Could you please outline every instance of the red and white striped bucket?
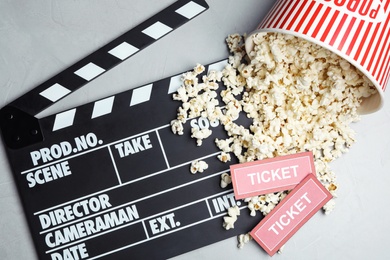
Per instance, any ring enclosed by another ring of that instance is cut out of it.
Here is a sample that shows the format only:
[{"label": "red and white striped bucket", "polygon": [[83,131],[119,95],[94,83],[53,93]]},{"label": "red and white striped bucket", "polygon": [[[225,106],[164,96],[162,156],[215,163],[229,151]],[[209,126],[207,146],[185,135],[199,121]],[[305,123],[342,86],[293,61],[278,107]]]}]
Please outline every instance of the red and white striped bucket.
[{"label": "red and white striped bucket", "polygon": [[[252,34],[262,32],[278,32],[297,36],[320,45],[334,52],[348,61],[361,71],[371,80],[378,90],[378,94],[364,100],[360,111],[361,115],[371,113],[380,109],[383,105],[384,93],[390,77],[390,0],[277,0],[274,6],[258,27]],[[250,35],[246,42],[246,48],[248,52],[254,47]]]}]

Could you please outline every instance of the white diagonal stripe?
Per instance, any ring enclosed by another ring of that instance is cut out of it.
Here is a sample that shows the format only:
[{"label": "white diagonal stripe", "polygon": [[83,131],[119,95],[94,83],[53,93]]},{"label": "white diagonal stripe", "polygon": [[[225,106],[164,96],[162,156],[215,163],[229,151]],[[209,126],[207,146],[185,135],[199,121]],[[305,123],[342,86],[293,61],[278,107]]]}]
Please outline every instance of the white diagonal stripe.
[{"label": "white diagonal stripe", "polygon": [[178,75],[176,76],[175,76],[170,79],[170,83],[169,87],[168,94],[171,94],[175,92],[181,87],[182,81],[182,75]]},{"label": "white diagonal stripe", "polygon": [[144,86],[133,90],[132,96],[131,99],[130,106],[132,106],[145,102],[149,100],[151,95],[153,83],[148,85]]},{"label": "white diagonal stripe", "polygon": [[55,102],[65,96],[71,92],[70,90],[57,83],[55,83],[55,84],[45,90],[40,93],[40,95],[48,99],[53,102]]},{"label": "white diagonal stripe", "polygon": [[74,73],[79,76],[83,78],[88,81],[89,81],[106,71],[104,69],[91,62],[89,63],[75,72]]},{"label": "white diagonal stripe", "polygon": [[95,102],[91,119],[92,119],[108,114],[110,114],[112,110],[114,99],[115,97],[114,96],[101,100]]},{"label": "white diagonal stripe", "polygon": [[159,22],[157,22],[143,30],[142,32],[147,35],[155,39],[156,40],[160,38],[169,32],[172,31],[172,28],[158,21]]},{"label": "white diagonal stripe", "polygon": [[129,57],[135,53],[139,51],[139,49],[130,44],[126,42],[124,42],[109,51],[108,53],[122,60],[124,60]]},{"label": "white diagonal stripe", "polygon": [[176,12],[185,17],[188,19],[191,19],[197,15],[205,10],[206,8],[192,1],[191,1],[180,8],[175,11]]},{"label": "white diagonal stripe", "polygon": [[73,125],[74,118],[75,116],[76,108],[74,109],[60,113],[56,115],[54,123],[53,130],[54,131],[67,127]]}]

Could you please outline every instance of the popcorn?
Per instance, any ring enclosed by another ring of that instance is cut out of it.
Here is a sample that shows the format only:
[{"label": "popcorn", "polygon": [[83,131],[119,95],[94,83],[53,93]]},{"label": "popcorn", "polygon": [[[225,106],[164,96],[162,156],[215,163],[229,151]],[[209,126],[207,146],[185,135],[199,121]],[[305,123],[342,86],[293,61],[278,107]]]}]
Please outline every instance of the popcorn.
[{"label": "popcorn", "polygon": [[193,174],[195,174],[199,172],[200,173],[204,172],[207,168],[208,170],[208,164],[204,161],[203,161],[196,160],[191,163],[190,172]]},{"label": "popcorn", "polygon": [[185,133],[183,132],[184,128],[183,125],[181,121],[177,119],[171,121],[171,129],[174,134],[182,135]]},{"label": "popcorn", "polygon": [[282,254],[285,248],[285,245],[281,246],[279,250],[277,252],[278,254]]},{"label": "popcorn", "polygon": [[232,144],[233,138],[230,138],[225,140],[221,139],[223,140],[217,139],[215,141],[216,145],[224,152],[226,153],[230,151],[231,150],[230,146],[231,142]]},{"label": "popcorn", "polygon": [[228,216],[225,216],[224,219],[223,227],[227,230],[232,229],[234,228],[234,224],[237,220],[239,218],[237,218],[240,214],[240,210],[238,206],[236,205],[228,209]]},{"label": "popcorn", "polygon": [[203,65],[199,64],[197,64],[194,68],[194,73],[196,73],[196,75],[203,73],[205,71],[205,67]]},{"label": "popcorn", "polygon": [[237,216],[226,216],[222,219],[224,219],[223,227],[227,230],[233,229],[234,228],[234,224],[237,220],[238,219]]},{"label": "popcorn", "polygon": [[256,217],[256,211],[259,210],[260,207],[258,203],[257,205],[258,199],[258,197],[256,197],[249,200],[245,199],[245,202],[248,202],[248,208],[250,211],[250,216],[254,217],[255,215]]},{"label": "popcorn", "polygon": [[229,208],[228,211],[228,215],[232,217],[235,216],[239,216],[240,214],[240,210],[238,206],[236,205],[234,206]]},{"label": "popcorn", "polygon": [[336,192],[338,187],[337,184],[336,184],[333,182],[331,183],[326,187],[328,190],[333,196],[333,197],[337,197],[337,196]]},{"label": "popcorn", "polygon": [[244,246],[246,244],[253,239],[250,234],[251,233],[246,233],[248,234],[242,234],[237,237],[238,243],[237,247],[240,249],[242,249]]},{"label": "popcorn", "polygon": [[220,185],[222,189],[223,187],[223,189],[227,187],[228,185],[232,183],[232,179],[230,175],[227,173],[223,173],[221,176],[221,180]]},{"label": "popcorn", "polygon": [[201,146],[202,144],[202,140],[208,137],[212,134],[212,131],[210,129],[206,129],[192,128],[191,131],[192,134],[191,137],[197,139],[197,146]]},{"label": "popcorn", "polygon": [[188,101],[189,97],[187,93],[187,92],[186,88],[182,86],[183,87],[178,88],[177,93],[173,95],[173,99],[179,101],[183,101],[181,102],[186,103]]},{"label": "popcorn", "polygon": [[222,152],[221,154],[217,156],[217,157],[220,161],[225,163],[229,161],[231,161],[231,157],[229,153]]},{"label": "popcorn", "polygon": [[[188,118],[203,116],[210,121],[218,121],[223,127],[228,137],[224,139],[216,139],[215,144],[223,152],[217,157],[224,162],[230,161],[226,154],[234,154],[240,163],[308,151],[313,151],[317,177],[324,186],[337,198],[338,185],[335,173],[330,170],[329,163],[342,156],[356,142],[355,133],[349,124],[360,121],[357,111],[363,99],[376,93],[376,89],[362,73],[348,62],[325,48],[292,35],[273,33],[258,33],[253,35],[254,49],[249,53],[245,52],[244,37],[234,34],[227,37],[226,41],[231,55],[226,66],[221,72],[211,71],[200,80],[199,74],[205,71],[199,63],[193,71],[183,74],[183,85],[172,98],[182,102],[182,106],[178,110],[177,119],[171,122],[172,131],[176,134],[183,134],[183,126]],[[246,199],[251,216],[255,216],[258,210],[265,216],[289,193],[284,191]],[[201,145],[203,140],[211,135],[210,131],[191,129],[192,137],[197,139],[197,144]],[[229,216],[225,218],[224,228],[228,229],[233,228],[237,215]],[[245,127],[237,123],[237,119],[243,115],[251,120],[250,127]],[[225,187],[231,182],[231,178],[227,173],[221,175],[221,187]],[[325,214],[329,214],[335,206],[334,198],[323,207]],[[218,87],[223,83],[224,89],[218,92]]]},{"label": "popcorn", "polygon": [[334,210],[335,206],[335,204],[336,204],[334,199],[332,199],[326,203],[323,207],[323,209],[326,215],[328,215]]},{"label": "popcorn", "polygon": [[250,215],[254,217],[255,215],[256,217],[256,211],[260,211],[264,216],[268,214],[287,194],[286,192],[278,192],[276,193],[272,193],[264,195],[254,197],[245,199],[244,201],[248,203],[248,208],[250,211]]}]

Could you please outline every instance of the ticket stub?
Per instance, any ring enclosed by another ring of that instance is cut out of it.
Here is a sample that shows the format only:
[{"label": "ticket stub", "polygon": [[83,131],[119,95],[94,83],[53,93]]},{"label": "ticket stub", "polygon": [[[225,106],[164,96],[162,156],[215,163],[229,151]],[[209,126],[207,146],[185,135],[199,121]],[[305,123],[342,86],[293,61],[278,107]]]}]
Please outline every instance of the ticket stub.
[{"label": "ticket stub", "polygon": [[328,190],[321,184],[313,174],[309,174],[287,197],[283,199],[281,203],[276,207],[251,231],[251,235],[260,246],[271,256],[275,254],[312,216],[332,198],[332,196]]},{"label": "ticket stub", "polygon": [[292,189],[297,185],[309,174],[315,174],[315,170],[313,156],[312,152],[305,152],[296,154],[283,156],[240,164],[231,165],[230,168],[235,195],[236,199],[241,199],[269,193]]}]

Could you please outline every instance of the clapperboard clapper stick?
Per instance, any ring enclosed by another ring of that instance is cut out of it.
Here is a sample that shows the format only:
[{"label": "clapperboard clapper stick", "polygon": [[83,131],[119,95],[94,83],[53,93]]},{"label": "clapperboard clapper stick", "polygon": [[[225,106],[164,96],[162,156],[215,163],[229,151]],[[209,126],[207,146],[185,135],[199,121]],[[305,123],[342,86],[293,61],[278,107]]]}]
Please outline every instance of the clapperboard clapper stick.
[{"label": "clapperboard clapper stick", "polygon": [[[184,1],[180,0],[146,21],[37,87],[3,108],[0,113],[1,130],[5,147],[39,259],[166,259],[236,235],[248,232],[258,223],[260,219],[242,213],[234,229],[226,231],[221,225],[228,208],[236,204],[244,209],[242,202],[235,200],[232,188],[224,189],[219,188],[220,175],[229,170],[229,166],[216,159],[219,152],[214,143],[214,138],[227,138],[221,126],[213,126],[213,135],[198,148],[190,135],[190,126],[183,137],[172,134],[169,124],[176,115],[179,103],[172,100],[172,94],[180,85],[180,75],[167,78],[50,116],[37,119],[36,114],[175,29],[208,9],[205,0]],[[198,175],[189,174],[190,162],[201,158],[209,164],[207,171]],[[221,68],[227,61],[223,61],[206,66],[207,70]],[[193,123],[204,127],[209,122],[197,117]]]},{"label": "clapperboard clapper stick", "polygon": [[7,146],[13,148],[23,147],[30,142],[38,141],[42,140],[36,120],[30,117],[36,115],[43,110],[112,68],[179,27],[208,9],[207,3],[202,0],[190,1],[184,0],[180,0],[170,6],[134,28],[112,41],[48,80],[33,89],[12,102],[6,107],[1,110],[1,125],[4,138]]}]

